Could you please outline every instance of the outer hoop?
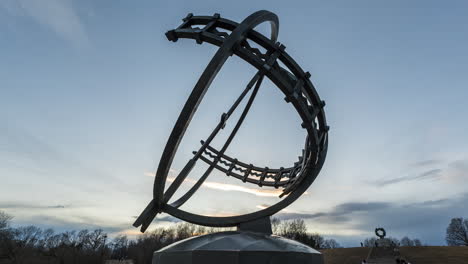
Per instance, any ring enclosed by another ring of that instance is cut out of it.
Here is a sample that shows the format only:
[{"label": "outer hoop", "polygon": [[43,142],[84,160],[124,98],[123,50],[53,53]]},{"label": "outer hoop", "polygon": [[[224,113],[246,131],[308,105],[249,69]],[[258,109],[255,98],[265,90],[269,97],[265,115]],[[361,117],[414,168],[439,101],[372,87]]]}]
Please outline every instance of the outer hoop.
[{"label": "outer hoop", "polygon": [[[260,218],[269,216],[284,208],[296,200],[310,186],[317,176],[325,160],[328,143],[328,130],[323,109],[324,103],[320,99],[309,79],[310,74],[304,72],[297,64],[284,50],[284,46],[280,45],[276,41],[278,33],[279,23],[277,16],[269,11],[262,10],[254,13],[248,17],[240,24],[221,18],[217,14],[213,17],[194,17],[190,14],[184,21],[183,25],[189,22],[196,24],[206,25],[205,29],[211,27],[219,27],[233,32],[224,38],[204,30],[196,31],[187,29],[182,26],[165,34],[169,40],[175,41],[179,38],[191,38],[196,39],[198,44],[205,41],[220,47],[202,74],[189,97],[172,131],[162,155],[156,174],[153,191],[153,199],[142,214],[133,225],[137,226],[142,225],[142,232],[146,229],[157,213],[164,212],[191,223],[208,226],[233,226]],[[227,59],[232,53],[237,55],[261,71],[282,90],[286,96],[285,100],[292,103],[303,120],[303,126],[307,131],[306,149],[310,149],[301,169],[301,178],[294,182],[294,186],[284,192],[285,198],[271,207],[255,212],[238,216],[224,217],[213,217],[200,215],[187,212],[164,202],[164,188],[168,173],[179,144],[196,110],[212,81]],[[278,59],[286,66],[287,70],[279,66],[273,69],[267,65],[255,54],[240,45],[246,38],[260,45],[269,51],[275,51],[279,53]],[[272,27],[271,38],[267,38],[252,29],[263,22],[270,22]]]},{"label": "outer hoop", "polygon": [[272,26],[272,39],[276,40],[278,34],[279,22],[276,15],[268,11],[262,11],[256,12],[248,17],[232,32],[231,36],[227,39],[216,53],[205,69],[194,88],[185,105],[175,125],[169,138],[161,158],[154,182],[153,197],[158,203],[158,207],[161,206],[160,202],[162,201],[165,183],[171,165],[179,144],[193,116],[211,83],[229,56],[231,56],[235,45],[236,45],[245,37],[246,33],[259,24],[265,22],[270,21]]}]

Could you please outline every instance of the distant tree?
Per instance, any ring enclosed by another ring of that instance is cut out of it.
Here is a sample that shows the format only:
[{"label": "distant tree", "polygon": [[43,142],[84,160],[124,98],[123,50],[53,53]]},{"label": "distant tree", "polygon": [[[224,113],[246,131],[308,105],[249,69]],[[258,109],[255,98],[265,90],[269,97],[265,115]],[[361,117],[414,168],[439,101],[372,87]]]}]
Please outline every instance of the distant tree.
[{"label": "distant tree", "polygon": [[321,248],[329,248],[327,249],[334,248],[339,248],[341,247],[339,243],[336,240],[332,239],[325,239],[322,244]]},{"label": "distant tree", "polygon": [[401,246],[414,246],[414,244],[413,240],[412,240],[408,237],[406,236],[402,238],[400,242],[401,244]]},{"label": "distant tree", "polygon": [[401,244],[400,240],[396,238],[392,237],[388,237],[387,239],[389,240],[391,244],[390,246],[397,246]]},{"label": "distant tree", "polygon": [[3,211],[0,210],[0,233],[3,230],[7,229],[11,220],[13,217],[9,215]]},{"label": "distant tree", "polygon": [[447,228],[446,233],[446,240],[448,245],[451,246],[468,246],[468,219],[463,220],[463,218],[453,218]]},{"label": "distant tree", "polygon": [[[167,228],[158,228],[151,232],[148,232],[131,241],[125,236],[117,236],[111,242],[107,242],[108,235],[100,229],[92,231],[86,229],[75,231],[67,231],[60,233],[56,233],[51,229],[43,230],[35,226],[27,226],[15,228],[10,228],[9,223],[13,218],[0,210],[0,258],[8,258],[8,263],[30,263],[34,262],[43,263],[74,263],[101,264],[108,258],[119,259],[132,259],[134,263],[139,264],[151,263],[154,251],[185,238],[209,233],[233,230],[232,228],[209,228],[187,223],[181,223]],[[272,228],[276,234],[298,241],[316,249],[327,248],[336,248],[341,246],[333,239],[324,239],[320,234],[307,232],[307,228],[303,220],[282,221],[273,219]]]},{"label": "distant tree", "polygon": [[296,220],[282,222],[279,227],[278,233],[282,236],[288,238],[296,240],[300,237],[306,236],[307,230],[304,220],[300,219],[294,219]]},{"label": "distant tree", "polygon": [[179,240],[185,239],[196,235],[200,235],[198,226],[188,223],[183,223],[176,225],[174,232],[175,237]]},{"label": "distant tree", "polygon": [[272,229],[273,234],[277,234],[279,231],[279,227],[281,223],[281,220],[275,217],[271,219],[271,223]]},{"label": "distant tree", "polygon": [[10,222],[12,218],[13,217],[2,211],[0,211],[0,258],[4,258],[4,257],[8,258],[12,261],[15,261],[14,253],[15,245],[13,239],[13,234],[12,229],[9,228],[9,226]]},{"label": "distant tree", "polygon": [[379,246],[388,247],[398,246],[400,244],[400,240],[396,238],[392,237],[385,237],[384,241],[374,237],[369,237],[371,238],[366,238],[363,243],[364,247],[375,247],[376,243],[377,242]]},{"label": "distant tree", "polygon": [[336,241],[332,242],[329,241],[330,244],[325,244],[325,240],[320,234],[314,233],[308,233],[304,220],[300,219],[296,219],[289,221],[284,221],[274,220],[272,228],[274,230],[274,234],[281,236],[298,241],[309,246],[313,248],[319,249],[324,248],[328,246],[339,246]]},{"label": "distant tree", "polygon": [[88,243],[87,248],[90,249],[95,252],[100,252],[104,250],[106,245],[107,235],[102,229],[97,229],[92,232],[89,233],[87,241]]},{"label": "distant tree", "polygon": [[298,237],[296,240],[309,246],[313,248],[318,249],[324,248],[324,244],[325,240],[320,234],[316,233],[312,233],[312,234],[307,233],[302,237],[304,238]]},{"label": "distant tree", "polygon": [[24,227],[18,227],[15,231],[15,239],[17,243],[18,243],[20,247],[33,247],[37,246],[42,236],[42,230],[39,228],[35,226],[26,226]]},{"label": "distant tree", "polygon": [[365,247],[374,247],[377,239],[373,237],[369,238],[367,238],[365,239],[363,244],[364,244]]},{"label": "distant tree", "polygon": [[421,243],[420,239],[410,239],[410,238],[406,236],[401,239],[400,244],[402,246],[422,246],[422,241]]},{"label": "distant tree", "polygon": [[128,239],[126,235],[120,235],[116,237],[115,237],[110,245],[112,250],[111,257],[113,259],[123,259],[127,258],[128,254],[128,249],[129,243]]},{"label": "distant tree", "polygon": [[422,242],[418,239],[414,239],[413,242],[414,242],[414,246],[422,246]]}]

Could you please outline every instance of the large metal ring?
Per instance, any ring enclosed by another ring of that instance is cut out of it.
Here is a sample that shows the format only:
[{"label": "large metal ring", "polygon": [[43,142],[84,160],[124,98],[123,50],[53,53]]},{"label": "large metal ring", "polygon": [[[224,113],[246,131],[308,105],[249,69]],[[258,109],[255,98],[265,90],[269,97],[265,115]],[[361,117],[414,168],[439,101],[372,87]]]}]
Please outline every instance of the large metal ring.
[{"label": "large metal ring", "polygon": [[[190,14],[185,18],[183,24],[176,29],[166,32],[167,38],[174,42],[182,38],[195,39],[200,45],[203,41],[220,47],[202,74],[185,104],[177,120],[164,149],[156,174],[153,191],[153,199],[134,225],[142,225],[142,232],[146,229],[157,213],[164,212],[186,221],[200,225],[220,227],[225,226],[233,226],[260,218],[270,216],[289,205],[305,192],[315,179],[322,167],[326,157],[328,142],[328,128],[323,108],[325,104],[320,98],[310,80],[310,74],[303,71],[299,65],[284,51],[284,46],[276,42],[279,26],[278,17],[271,12],[263,10],[254,13],[246,18],[241,24],[222,18],[217,13],[213,16],[194,16]],[[259,74],[268,78],[285,94],[285,100],[293,105],[302,120],[302,127],[308,131],[302,159],[288,170],[286,174],[284,168],[263,170],[251,165],[247,169],[245,164],[227,156],[212,147],[208,146],[205,152],[212,155],[218,155],[214,160],[210,160],[208,156],[201,159],[227,174],[261,186],[272,186],[276,188],[284,188],[281,201],[270,207],[248,214],[226,217],[214,217],[195,214],[179,209],[178,205],[170,204],[164,198],[165,183],[174,157],[176,153],[180,142],[197,108],[211,83],[227,59],[233,54],[238,56],[259,70]],[[271,22],[271,37],[267,38],[252,28],[264,22]],[[232,172],[232,168],[238,165],[246,171],[244,176]],[[232,165],[230,171],[215,163],[220,160]],[[266,50],[265,54],[250,45],[250,41]],[[266,178],[274,178],[273,174],[280,175],[272,182]],[[193,26],[203,26],[202,30]],[[232,31],[228,35],[225,31]]]}]

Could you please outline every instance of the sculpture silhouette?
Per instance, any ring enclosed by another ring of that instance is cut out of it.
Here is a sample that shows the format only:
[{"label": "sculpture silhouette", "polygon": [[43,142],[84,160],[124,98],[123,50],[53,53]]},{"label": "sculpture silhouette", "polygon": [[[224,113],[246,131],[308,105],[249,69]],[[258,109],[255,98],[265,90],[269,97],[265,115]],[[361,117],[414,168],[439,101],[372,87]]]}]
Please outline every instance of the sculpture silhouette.
[{"label": "sculpture silhouette", "polygon": [[[164,212],[183,220],[200,225],[218,227],[237,226],[267,218],[289,205],[302,195],[313,182],[319,173],[326,157],[328,141],[328,130],[324,110],[325,103],[321,100],[309,78],[310,74],[304,71],[285,51],[285,46],[277,42],[279,26],[278,18],[274,13],[263,10],[252,14],[239,24],[233,21],[223,18],[218,14],[211,16],[199,16],[187,15],[180,26],[165,33],[168,40],[175,42],[179,39],[194,39],[199,44],[206,42],[219,47],[193,89],[180,114],[170,135],[161,157],[154,181],[153,199],[134,223],[135,227],[141,226],[141,232],[145,231],[158,213]],[[285,96],[285,101],[295,108],[302,121],[301,127],[308,131],[301,157],[292,166],[273,168],[254,165],[226,155],[225,153],[249,111],[254,101],[262,82],[265,77],[270,79],[281,91]],[[191,120],[211,83],[226,61],[231,55],[236,55],[257,69],[256,73],[226,113],[221,114],[219,122],[208,137],[201,141],[201,145],[164,193],[167,176],[178,147]],[[255,184],[264,188],[281,188],[280,201],[269,207],[249,214],[225,217],[215,217],[195,214],[179,209],[199,188],[214,169],[218,170],[245,183]],[[241,102],[250,93],[248,101],[230,135],[222,147],[217,149],[210,145],[212,141],[230,118]],[[176,191],[184,181],[199,160],[207,163],[209,167],[188,192],[175,201],[169,202]],[[256,26],[265,22],[271,23],[271,34],[269,38],[254,30]],[[265,52],[254,46],[261,47]]]}]

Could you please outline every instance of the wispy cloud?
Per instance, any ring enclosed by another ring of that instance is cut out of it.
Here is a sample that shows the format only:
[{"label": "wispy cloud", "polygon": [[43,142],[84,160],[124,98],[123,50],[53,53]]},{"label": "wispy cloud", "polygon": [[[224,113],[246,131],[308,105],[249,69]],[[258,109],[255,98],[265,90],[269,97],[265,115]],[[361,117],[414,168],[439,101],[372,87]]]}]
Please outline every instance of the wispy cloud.
[{"label": "wispy cloud", "polygon": [[441,177],[441,174],[442,170],[440,169],[431,169],[415,175],[405,176],[389,179],[380,180],[375,182],[374,181],[374,185],[382,187],[388,185],[395,184],[403,182],[414,181],[432,179]]},{"label": "wispy cloud", "polygon": [[443,180],[450,183],[457,184],[466,182],[467,179],[468,181],[468,159],[462,159],[460,160],[456,160],[448,164],[447,170],[444,173],[442,177]]},{"label": "wispy cloud", "polygon": [[[242,186],[231,184],[222,183],[209,181],[205,181],[201,187],[217,190],[224,191],[232,192],[231,191],[248,193],[256,196],[265,197],[278,197],[283,191],[275,189],[274,190],[264,189],[260,189],[250,188]],[[168,182],[173,182],[177,173],[176,169],[171,169],[169,173],[170,176],[167,179]],[[195,184],[196,180],[190,178],[186,178],[183,184]],[[149,172],[145,172],[144,175],[154,177],[154,173]]]},{"label": "wispy cloud", "polygon": [[119,232],[130,227],[131,221],[130,219],[120,218],[110,218],[103,215],[89,213],[89,211],[82,210],[83,206],[54,204],[50,205],[32,202],[0,202],[0,210],[5,210],[6,212],[14,217],[12,223],[13,226],[21,226],[34,225],[43,228],[52,228],[55,230],[60,232],[68,230],[87,229],[103,229],[107,232],[114,233]]},{"label": "wispy cloud", "polygon": [[[82,161],[75,158],[74,154],[68,150],[61,150],[53,140],[42,137],[33,133],[27,129],[16,125],[8,120],[0,123],[0,171],[13,168],[12,172],[15,173],[21,172],[43,178],[45,183],[58,184],[67,187],[80,182],[80,187],[77,192],[95,192],[99,189],[95,185],[100,184],[112,185],[112,189],[128,191],[128,187],[124,187],[122,180],[110,173],[103,172],[101,167],[89,166]],[[62,177],[62,175],[67,175],[67,177]]]},{"label": "wispy cloud", "polygon": [[442,160],[436,159],[425,159],[427,160],[423,160],[411,163],[411,164],[408,165],[411,167],[420,167],[431,166],[442,163]]},{"label": "wispy cloud", "polygon": [[111,221],[102,219],[95,217],[84,216],[79,214],[73,215],[56,215],[58,216],[39,214],[34,215],[21,217],[21,219],[14,218],[13,222],[13,226],[35,225],[41,228],[52,228],[57,231],[61,232],[69,230],[92,229],[101,229],[112,234],[121,232],[124,230],[129,228],[130,223],[122,222]]},{"label": "wispy cloud", "polygon": [[339,204],[328,211],[308,212],[280,212],[274,216],[282,220],[304,219],[310,224],[312,228],[318,228],[319,232],[332,234],[341,240],[353,241],[351,245],[357,245],[359,240],[367,237],[374,236],[373,231],[375,227],[382,226],[386,229],[389,236],[398,237],[400,238],[406,235],[414,236],[431,245],[439,245],[444,244],[445,230],[452,217],[468,217],[466,214],[466,204],[468,204],[468,193],[462,193],[451,197],[414,203],[367,202],[352,202]]},{"label": "wispy cloud", "polygon": [[183,221],[179,219],[170,215],[166,215],[162,216],[158,215],[158,217],[154,219],[154,222],[165,222],[176,223],[181,222]]},{"label": "wispy cloud", "polygon": [[[164,215],[158,214],[154,220],[152,221],[155,222],[168,222],[175,223],[183,221],[179,219],[170,215]],[[132,216],[133,219],[137,219],[139,217],[137,216]]]},{"label": "wispy cloud", "polygon": [[156,175],[152,172],[144,172],[143,175],[150,177],[154,177]]},{"label": "wispy cloud", "polygon": [[264,190],[249,188],[241,186],[231,184],[227,184],[214,182],[205,182],[203,185],[204,187],[223,191],[233,191],[242,192],[264,197],[277,197],[281,194],[281,190]]},{"label": "wispy cloud", "polygon": [[49,0],[45,1],[37,0],[19,0],[15,1],[9,0],[0,1],[0,7],[2,7],[10,14],[17,17],[22,17],[26,16],[30,17],[46,28],[50,29],[63,38],[69,41],[74,45],[78,47],[85,47],[89,46],[89,39],[84,26],[74,8],[71,0]]},{"label": "wispy cloud", "polygon": [[63,205],[59,204],[55,205],[44,205],[32,203],[26,203],[15,201],[11,201],[13,202],[0,202],[0,209],[59,209],[68,208],[71,206],[69,205]]},{"label": "wispy cloud", "polygon": [[[277,197],[281,194],[280,190],[255,189],[232,184],[228,184],[208,181],[205,181],[202,186],[203,187],[216,190],[227,191],[234,191],[247,193],[263,197]],[[195,184],[196,180],[188,178],[187,178],[184,183],[188,183]],[[168,176],[168,181],[170,182],[174,181],[175,178],[169,178]]]},{"label": "wispy cloud", "polygon": [[50,206],[47,206],[47,208],[61,209],[67,207],[64,205],[54,205]]},{"label": "wispy cloud", "polygon": [[350,202],[337,205],[331,211],[327,212],[316,212],[312,213],[304,212],[294,212],[282,211],[276,215],[279,219],[285,220],[296,219],[310,219],[321,218],[326,219],[326,221],[330,223],[345,222],[349,220],[351,214],[356,213],[366,213],[381,210],[388,209],[391,205],[390,203],[380,202]]},{"label": "wispy cloud", "polygon": [[[178,172],[179,173],[176,169],[170,168],[169,171],[168,175],[169,177],[173,177],[177,176]],[[145,171],[144,174],[146,176],[151,177],[155,177],[155,172]]]}]

